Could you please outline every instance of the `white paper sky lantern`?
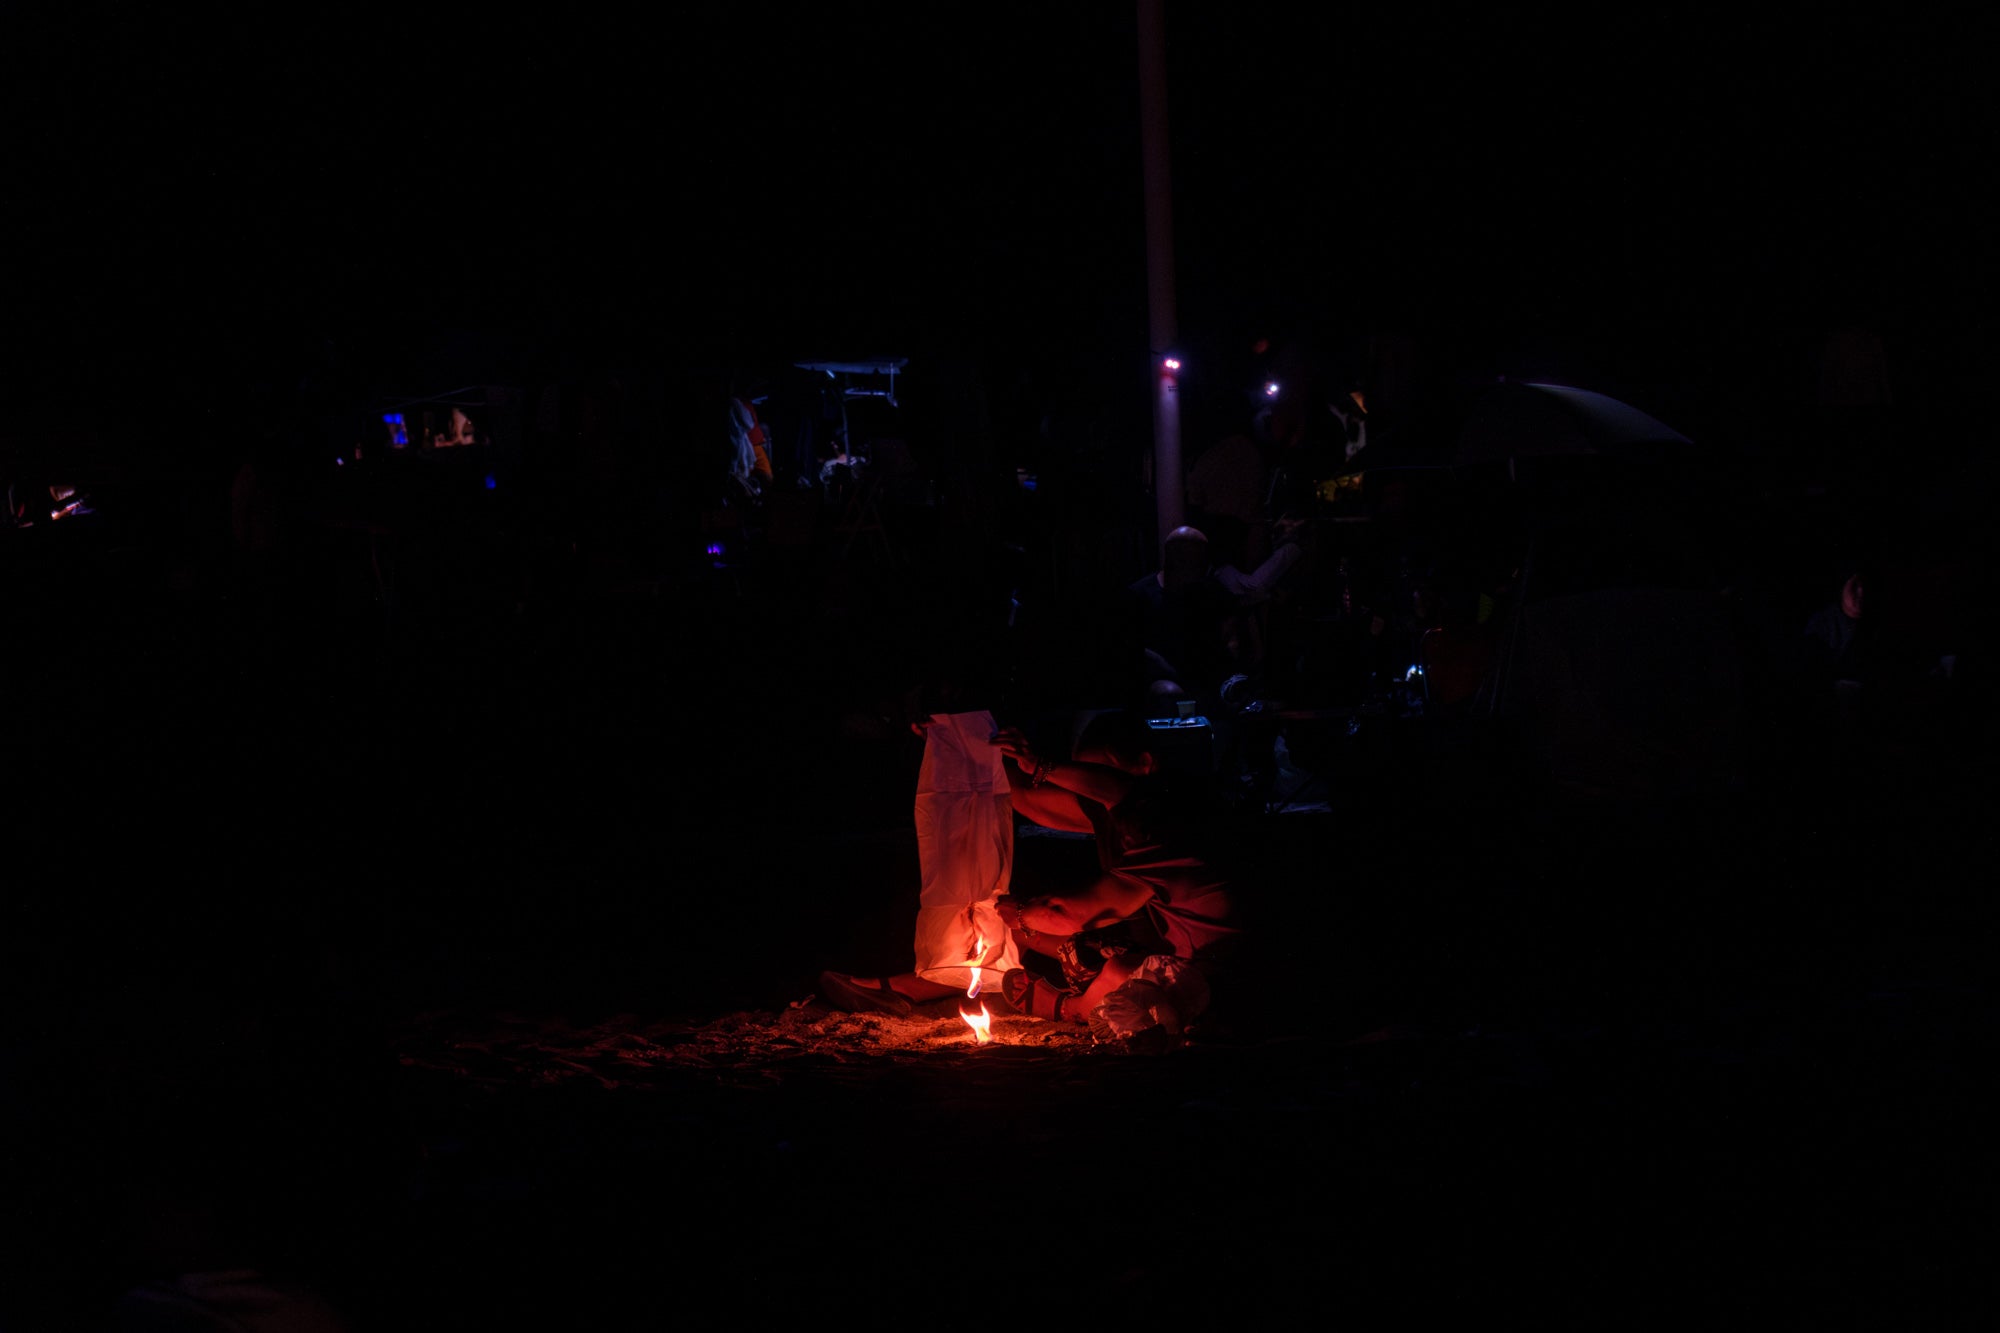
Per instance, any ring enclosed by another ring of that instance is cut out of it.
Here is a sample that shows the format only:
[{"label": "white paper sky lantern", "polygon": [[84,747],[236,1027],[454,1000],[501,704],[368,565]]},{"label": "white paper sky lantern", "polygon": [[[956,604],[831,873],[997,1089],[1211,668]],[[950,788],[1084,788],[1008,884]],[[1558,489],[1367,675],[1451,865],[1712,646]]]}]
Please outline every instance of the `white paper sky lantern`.
[{"label": "white paper sky lantern", "polygon": [[1002,754],[989,742],[997,727],[990,712],[935,715],[928,727],[914,804],[922,890],[915,934],[915,973],[921,977],[962,991],[999,992],[1002,973],[1021,967],[1013,937],[997,913],[996,899],[1009,888],[1014,844],[1011,796]]}]

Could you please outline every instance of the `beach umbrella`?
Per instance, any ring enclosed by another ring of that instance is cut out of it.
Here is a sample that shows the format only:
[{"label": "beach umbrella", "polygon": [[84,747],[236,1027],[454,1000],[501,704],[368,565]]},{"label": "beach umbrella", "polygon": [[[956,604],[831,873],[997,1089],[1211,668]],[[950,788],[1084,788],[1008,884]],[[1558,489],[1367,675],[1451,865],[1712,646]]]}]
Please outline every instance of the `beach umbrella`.
[{"label": "beach umbrella", "polygon": [[1503,380],[1478,387],[1468,396],[1452,446],[1452,463],[1464,467],[1529,458],[1587,457],[1622,462],[1661,462],[1692,446],[1686,436],[1632,405],[1592,390],[1554,384]]}]

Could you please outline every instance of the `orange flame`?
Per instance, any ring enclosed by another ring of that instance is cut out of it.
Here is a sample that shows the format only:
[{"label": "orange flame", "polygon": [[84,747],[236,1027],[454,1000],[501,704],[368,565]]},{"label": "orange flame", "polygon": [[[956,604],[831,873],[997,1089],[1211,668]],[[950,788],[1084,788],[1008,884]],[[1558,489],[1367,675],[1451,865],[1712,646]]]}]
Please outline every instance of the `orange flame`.
[{"label": "orange flame", "polygon": [[[983,1001],[976,1016],[960,1007],[960,1016],[972,1030],[978,1045],[991,1043],[991,1017]],[[966,993],[968,998],[975,998],[979,995],[982,973],[981,965],[985,949],[985,937],[981,934],[975,936],[975,942],[966,959],[971,965],[971,978]]]},{"label": "orange flame", "polygon": [[989,1044],[992,1040],[991,1029],[991,1016],[983,1002],[976,1014],[968,1013],[962,1007],[959,1014],[973,1032],[977,1045]]}]

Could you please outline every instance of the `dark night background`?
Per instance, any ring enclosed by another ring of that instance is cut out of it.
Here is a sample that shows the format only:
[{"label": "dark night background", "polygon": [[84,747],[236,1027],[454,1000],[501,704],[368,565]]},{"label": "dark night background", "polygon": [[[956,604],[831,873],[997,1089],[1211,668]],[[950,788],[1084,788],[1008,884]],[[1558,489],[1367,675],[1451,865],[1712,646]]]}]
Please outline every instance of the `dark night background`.
[{"label": "dark night background", "polygon": [[[869,16],[786,5],[636,22],[505,18],[411,23],[390,34],[128,16],[89,26],[15,16],[12,329],[40,387],[93,356],[89,386],[171,368],[213,397],[259,373],[287,378],[330,337],[363,357],[449,330],[508,336],[536,355],[713,357],[733,351],[939,346],[1100,365],[1145,345],[1134,21],[1116,6],[1025,8],[977,25],[912,8]],[[1192,7],[1172,13],[1168,60],[1180,325],[1189,341],[1231,350],[1258,321],[1312,322],[1334,333],[1419,330],[1487,360],[1592,354],[1606,375],[1700,416],[1690,433],[1744,430],[1739,411],[1787,407],[1819,329],[1855,317],[1886,332],[1915,405],[1977,393],[1994,272],[1978,165],[1991,143],[1967,35],[1935,20],[1744,20],[1719,33],[1663,13],[1581,24]]]},{"label": "dark night background", "polygon": [[[605,16],[471,10],[450,18],[10,11],[5,23],[4,479],[70,479],[98,496],[109,548],[15,547],[7,571],[8,963],[18,1021],[4,1077],[29,1150],[8,1157],[43,1237],[13,1286],[36,1317],[118,1278],[98,1211],[225,1106],[375,1112],[390,1017],[484,1004],[571,1017],[783,1009],[826,967],[895,968],[905,938],[910,694],[991,644],[1008,595],[1025,598],[1021,661],[1058,667],[1091,597],[1150,568],[1148,316],[1136,20],[1130,4],[865,7],[741,4]],[[1815,578],[1851,549],[1950,572],[1967,678],[1988,691],[1995,213],[1987,180],[1995,132],[1979,35],[1935,16],[1838,10],[1703,22],[1665,7],[1560,23],[1516,14],[1167,3],[1164,16],[1185,453],[1238,426],[1261,337],[1360,375],[1383,344],[1412,350],[1427,384],[1541,376],[1625,398],[1696,442],[1679,478],[1780,635],[1823,597]],[[1505,1120],[1436,1102],[1364,1176],[1387,1221],[1340,1223],[1378,1266],[1366,1287],[1552,1262],[1519,1237],[1477,1256],[1465,1238],[1509,1231],[1487,1189],[1551,1199],[1598,1316],[1698,1280],[1713,1218],[1773,1306],[1867,1292],[1908,1310],[1974,1279],[1992,1217],[1976,1077],[1994,1047],[1981,877],[1991,695],[1977,694],[1946,742],[1896,747],[1881,771],[1816,771],[1773,730],[1745,800],[1595,815],[1545,809],[1484,766],[1393,791],[1363,773],[1322,826],[1288,820],[1265,853],[1276,882],[1341,888],[1340,905],[1297,918],[1334,939],[1330,1005],[1345,1024],[1554,1025],[1615,1047],[1618,1080],[1546,1070]],[[687,460],[721,424],[716,386],[807,357],[907,356],[907,430],[946,517],[899,535],[918,556],[894,578],[855,558],[704,574]],[[505,385],[562,407],[490,495],[389,496],[409,615],[390,633],[351,592],[254,604],[228,576],[230,478],[246,450],[458,385]],[[1826,400],[1823,353],[1844,328],[1880,340],[1889,400],[1844,414]],[[1035,1159],[1038,1180],[1150,1182],[1161,1143],[1090,1136],[1079,1162]],[[1021,519],[1013,467],[1026,457],[1095,498]],[[1690,1030],[1737,1063],[1694,1087],[1647,1063]],[[1555,1170],[1552,1121],[1601,1124],[1586,1173]],[[1287,1116],[1335,1080],[1329,1065],[1257,1086]],[[396,1295],[353,1276],[347,1294],[390,1326]],[[1276,1250],[1308,1273],[1336,1260],[1289,1231]],[[1453,1191],[1475,1141],[1510,1166]],[[859,1163],[827,1174],[843,1191],[893,1190]],[[1270,1188],[1289,1168],[1215,1150]],[[328,1217],[373,1225],[316,1176]],[[412,1308],[442,1312],[457,1299],[442,1277]],[[1616,1243],[1592,1235],[1602,1207],[1628,1220]],[[1228,1100],[1173,1085],[1182,1113]],[[884,1240],[818,1215],[841,1245]],[[1247,1208],[1218,1174],[1200,1197]],[[1672,1222],[1631,1222],[1655,1196]]]}]

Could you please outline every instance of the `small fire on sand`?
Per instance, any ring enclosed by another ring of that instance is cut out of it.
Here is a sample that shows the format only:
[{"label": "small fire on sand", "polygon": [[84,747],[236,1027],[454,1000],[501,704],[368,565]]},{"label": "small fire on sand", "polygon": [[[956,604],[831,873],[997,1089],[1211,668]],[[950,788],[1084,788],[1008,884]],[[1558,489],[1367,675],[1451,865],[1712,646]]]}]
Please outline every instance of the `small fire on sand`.
[{"label": "small fire on sand", "polygon": [[[982,1001],[978,1013],[970,1013],[961,1005],[959,1012],[961,1017],[971,1029],[979,1045],[991,1043],[991,1016]],[[976,937],[974,945],[968,955],[968,960],[971,964],[971,979],[966,993],[968,999],[977,998],[980,990],[985,939],[982,935]]]}]

